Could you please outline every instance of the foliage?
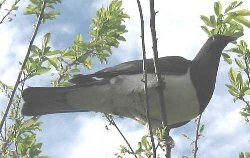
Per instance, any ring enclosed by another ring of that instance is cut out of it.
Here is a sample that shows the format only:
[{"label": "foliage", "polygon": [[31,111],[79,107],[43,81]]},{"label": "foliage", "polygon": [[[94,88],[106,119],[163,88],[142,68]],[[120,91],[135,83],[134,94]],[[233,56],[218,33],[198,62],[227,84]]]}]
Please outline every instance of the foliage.
[{"label": "foliage", "polygon": [[249,66],[250,62],[250,51],[249,51],[247,43],[243,40],[241,40],[236,46],[230,49],[230,51],[235,53],[236,55],[232,60],[229,54],[226,58],[226,60],[229,64],[233,64],[229,71],[229,76],[230,84],[227,84],[228,90],[230,94],[234,97],[234,101],[241,100],[245,105],[240,112],[243,117],[244,115],[245,120],[249,123],[250,113],[250,107],[248,97],[250,94],[250,70]]},{"label": "foliage", "polygon": [[244,16],[249,16],[250,14],[250,10],[244,9],[237,9],[244,3],[242,2],[234,1],[223,11],[221,3],[219,1],[214,3],[214,14],[208,17],[208,16],[201,15],[201,19],[204,23],[205,25],[200,27],[210,36],[212,36],[216,34],[220,34],[232,36],[237,37],[241,37],[243,34],[244,30],[243,25],[249,27],[250,27],[250,21]]},{"label": "foliage", "polygon": [[250,152],[244,152],[246,153],[241,152],[239,155],[239,158],[250,158]]},{"label": "foliage", "polygon": [[[241,109],[241,114],[245,119],[249,123],[250,110],[249,101],[247,98],[248,95],[250,95],[250,71],[249,67],[250,61],[250,53],[246,41],[242,40],[233,48],[231,48],[229,52],[233,52],[236,54],[230,56],[227,52],[223,52],[222,55],[224,59],[228,64],[233,64],[229,71],[229,75],[230,83],[226,85],[230,94],[234,97],[234,101],[240,100],[244,102],[245,106]],[[202,15],[201,18],[206,26],[202,26],[202,29],[210,36],[217,34],[231,35],[232,36],[239,37],[243,35],[244,29],[243,25],[250,28],[250,21],[245,17],[250,15],[250,10],[242,9],[238,9],[244,2],[233,1],[230,5],[226,7],[223,13],[222,10],[222,6],[220,2],[214,2],[214,10],[215,14],[209,17]],[[210,30],[207,28],[211,28]]]},{"label": "foliage", "polygon": [[[230,94],[234,97],[234,101],[239,100],[244,101],[245,105],[241,112],[242,116],[244,116],[247,122],[249,122],[249,118],[250,110],[249,101],[247,100],[247,96],[250,95],[250,71],[249,67],[250,61],[250,53],[247,44],[243,39],[235,47],[230,49],[230,52],[234,52],[237,56],[232,59],[228,53],[224,52],[222,55],[225,61],[229,64],[233,64],[233,67],[230,68],[229,73],[230,84],[226,85]],[[250,16],[250,10],[235,10],[240,6],[241,6],[243,2],[234,1],[228,6],[222,14],[222,7],[220,2],[214,2],[214,9],[215,15],[210,16],[210,18],[205,16],[201,16],[201,18],[206,25],[207,26],[202,26],[203,30],[210,36],[215,34],[219,34],[230,35],[238,37],[242,36],[244,31],[242,24],[249,27],[250,21],[244,16]],[[208,27],[213,28],[210,30],[208,30]]]},{"label": "foliage", "polygon": [[[143,135],[141,139],[138,143],[138,145],[134,153],[133,153],[125,146],[121,145],[120,148],[120,152],[116,154],[118,156],[116,157],[121,157],[125,155],[136,155],[136,157],[141,158],[147,157],[148,158],[153,158],[152,145],[150,137],[150,135],[148,134],[144,135]],[[166,149],[165,140],[165,129],[160,128],[156,128],[158,129],[154,130],[154,138],[156,141],[154,142],[158,142],[156,144],[156,151],[157,149],[159,153],[164,153],[165,149]],[[174,147],[174,142],[172,138],[169,138],[169,142],[171,145],[171,147]],[[160,154],[158,154],[158,157],[160,157]]]},{"label": "foliage", "polygon": [[1,19],[0,20],[0,24],[1,24],[7,21],[9,22],[13,20],[13,16],[14,17],[17,15],[12,12],[19,10],[18,9],[18,3],[22,0],[14,0],[14,1],[10,7],[8,8],[4,8],[5,4],[6,4],[6,0],[2,0],[0,3],[0,12],[4,11],[3,10],[7,13],[3,14],[3,15]]},{"label": "foliage", "polygon": [[[5,125],[4,132],[1,133],[0,143],[0,157],[16,157],[45,158],[48,156],[41,156],[41,151],[42,143],[37,143],[36,136],[35,132],[41,130],[41,126],[42,122],[38,121],[38,117],[27,118],[22,115],[20,111],[21,96],[24,86],[26,80],[31,77],[42,73],[43,67],[39,66],[43,59],[39,59],[32,63],[29,59],[28,65],[23,73],[23,78],[19,82],[18,90],[17,90],[15,98],[13,100],[11,110],[6,121],[5,120]],[[0,86],[1,90],[9,100],[12,90],[13,92],[13,86],[8,86],[2,82],[0,82]],[[47,2],[47,6],[51,6],[55,2],[52,0]],[[44,21],[50,18],[44,17]],[[31,1],[32,4],[36,1]],[[43,1],[39,2],[42,4]],[[39,11],[38,15],[41,13]],[[45,50],[42,51],[45,52]]]},{"label": "foliage", "polygon": [[[230,83],[226,85],[228,89],[228,92],[232,95],[234,102],[240,100],[246,105],[241,109],[240,114],[245,118],[246,122],[250,123],[250,107],[249,103],[250,87],[250,53],[247,42],[241,39],[238,43],[236,42],[234,47],[227,52],[223,52],[222,55],[225,61],[229,64],[231,64],[231,67],[228,73]],[[244,3],[241,1],[233,1],[230,5],[226,7],[223,13],[222,10],[222,6],[220,2],[214,2],[214,9],[215,15],[211,15],[209,18],[202,15],[201,18],[206,26],[202,26],[202,29],[210,36],[217,34],[229,35],[232,36],[239,37],[243,36],[244,30],[244,26],[250,28],[250,20],[245,17],[250,15],[250,10],[244,9],[237,9]],[[240,153],[240,158],[245,158],[249,157],[249,153]],[[229,56],[229,52],[235,53]]]},{"label": "foliage", "polygon": [[[124,20],[129,17],[123,12],[121,0],[113,0],[107,8],[102,7],[97,13],[97,17],[93,19],[91,34],[91,41],[83,41],[81,34],[78,34],[72,46],[69,47],[64,50],[54,50],[50,47],[51,33],[48,33],[44,35],[41,46],[36,45],[32,45],[31,50],[31,55],[29,56],[22,75],[22,79],[19,82],[19,88],[16,96],[12,104],[11,111],[8,117],[4,132],[1,133],[0,143],[0,157],[14,157],[45,158],[48,156],[40,156],[42,143],[36,143],[36,131],[40,131],[42,123],[38,119],[38,117],[27,118],[22,116],[20,112],[21,93],[22,93],[26,81],[35,76],[50,73],[52,68],[57,72],[50,75],[56,74],[57,78],[52,82],[53,86],[65,86],[69,85],[68,80],[74,74],[78,72],[83,68],[91,69],[91,63],[92,57],[97,57],[102,62],[108,60],[106,59],[112,52],[111,47],[118,47],[120,41],[126,41],[122,34],[127,32],[125,27],[123,24]],[[54,8],[54,4],[60,3],[60,0],[46,0],[46,10],[43,17],[43,24],[48,20],[53,20],[59,13]],[[25,15],[33,15],[37,18],[41,11],[43,1],[35,0],[31,0],[24,13]],[[7,85],[0,81],[0,87],[3,93],[9,98],[13,87]]]},{"label": "foliage", "polygon": [[[59,16],[59,12],[55,10],[54,4],[57,4],[62,2],[59,0],[46,0],[46,9],[50,9],[50,11],[45,11],[43,15],[43,23],[47,20],[51,20],[55,19],[58,14]],[[37,19],[42,9],[42,7],[43,1],[39,0],[30,0],[31,3],[29,4],[24,12],[25,15],[35,15]]]}]

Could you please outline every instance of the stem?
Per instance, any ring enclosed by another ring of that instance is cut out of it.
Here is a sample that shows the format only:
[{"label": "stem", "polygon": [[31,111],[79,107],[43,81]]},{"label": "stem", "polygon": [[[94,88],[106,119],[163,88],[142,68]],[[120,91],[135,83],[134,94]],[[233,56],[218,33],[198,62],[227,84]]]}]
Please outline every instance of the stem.
[{"label": "stem", "polygon": [[141,27],[141,42],[142,46],[143,60],[143,77],[145,96],[145,102],[146,116],[148,127],[147,125],[150,136],[150,139],[152,144],[153,156],[153,158],[156,158],[156,149],[153,134],[152,126],[150,118],[150,111],[149,100],[148,91],[148,87],[147,83],[148,83],[147,79],[147,75],[146,60],[147,59],[146,56],[145,44],[144,33],[144,21],[143,16],[142,9],[141,5],[140,0],[137,0],[138,7],[140,15]]},{"label": "stem", "polygon": [[247,59],[247,55],[246,57],[245,55],[244,60],[246,66],[245,73],[247,74],[248,80],[248,88],[250,84],[250,80],[249,67]]},{"label": "stem", "polygon": [[116,124],[111,115],[107,114],[105,114],[105,116],[110,124],[112,124],[116,129],[122,137],[128,146],[130,150],[130,151],[134,156],[136,158],[138,157],[136,155],[130,144],[124,135]]},{"label": "stem", "polygon": [[31,39],[29,43],[29,46],[25,57],[22,65],[17,78],[15,85],[13,90],[9,101],[3,117],[1,121],[0,128],[0,133],[2,132],[2,128],[4,123],[6,119],[11,106],[14,98],[14,96],[20,82],[19,82],[21,78],[23,72],[25,68],[25,66],[31,51],[31,47],[32,47],[34,41],[37,34],[38,30],[43,18],[44,11],[46,7],[46,0],[43,1],[43,2],[41,11],[38,18],[37,24],[35,25],[35,29]]},{"label": "stem", "polygon": [[194,158],[198,157],[197,156],[198,148],[198,142],[200,133],[199,132],[200,127],[200,123],[202,115],[202,113],[201,113],[198,118],[197,126],[196,131],[196,135],[194,145],[194,156],[193,154]]},{"label": "stem", "polygon": [[158,56],[157,41],[155,25],[155,17],[156,13],[154,7],[154,0],[149,0],[150,2],[150,26],[152,39],[153,47],[152,47],[154,54],[154,63],[155,71],[158,83],[157,89],[159,94],[159,100],[161,108],[161,116],[163,128],[165,129],[165,136],[166,152],[166,156],[167,158],[171,158],[171,143],[167,140],[169,140],[170,136],[169,134],[170,130],[167,125],[167,116],[166,112],[164,96],[163,92],[164,86],[163,80],[162,80],[158,64]]},{"label": "stem", "polygon": [[[1,25],[4,21],[10,14],[13,10],[13,6],[16,6],[20,1],[21,0],[16,0],[9,10],[8,11],[3,17],[0,22]],[[4,2],[5,2],[5,1],[4,0]],[[1,8],[1,7],[0,6],[0,8]]]}]

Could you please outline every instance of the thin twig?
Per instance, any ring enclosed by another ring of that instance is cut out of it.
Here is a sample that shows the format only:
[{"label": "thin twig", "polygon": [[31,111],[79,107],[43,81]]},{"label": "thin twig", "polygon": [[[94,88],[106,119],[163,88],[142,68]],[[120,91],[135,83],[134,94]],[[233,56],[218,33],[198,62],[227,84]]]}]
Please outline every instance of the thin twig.
[{"label": "thin twig", "polygon": [[19,82],[23,73],[23,72],[25,68],[26,63],[30,54],[32,45],[33,45],[33,43],[37,34],[38,30],[43,18],[44,11],[46,7],[46,0],[43,1],[43,2],[41,11],[38,18],[37,24],[35,25],[35,29],[31,39],[29,43],[29,46],[25,57],[21,68],[18,75],[15,85],[13,90],[9,101],[3,117],[1,121],[0,128],[0,133],[2,132],[2,128],[4,123],[6,119],[11,106],[14,98],[14,96],[20,82]]},{"label": "thin twig", "polygon": [[[2,18],[0,22],[1,25],[4,21],[10,14],[14,9],[12,8],[15,6],[21,1],[19,0],[15,0],[15,1],[12,5],[10,9],[8,11]],[[0,8],[1,8],[1,7],[0,6]]]},{"label": "thin twig", "polygon": [[113,125],[122,137],[128,146],[130,150],[130,152],[135,156],[133,157],[137,158],[136,154],[132,148],[130,144],[124,135],[116,124],[111,115],[107,114],[105,114],[105,116],[110,124]]},{"label": "thin twig", "polygon": [[248,80],[248,88],[250,84],[250,76],[249,71],[249,67],[247,59],[247,56],[244,57],[244,62],[246,66],[245,73],[247,74]]},{"label": "thin twig", "polygon": [[194,158],[198,157],[197,156],[198,148],[198,142],[200,135],[199,131],[200,129],[200,123],[202,115],[202,113],[201,113],[198,118],[197,127],[196,129],[196,133],[194,145],[194,156],[193,154]]},{"label": "thin twig", "polygon": [[166,151],[166,156],[167,158],[171,158],[171,143],[168,141],[170,137],[169,134],[170,130],[167,125],[167,117],[165,105],[164,94],[163,92],[164,86],[163,80],[162,80],[158,64],[158,54],[157,41],[155,25],[155,17],[156,13],[154,7],[154,0],[149,0],[150,2],[150,26],[152,39],[153,47],[152,47],[154,54],[154,63],[155,71],[157,78],[158,84],[157,88],[159,95],[159,101],[161,109],[161,117],[164,130],[165,128],[165,133]]},{"label": "thin twig", "polygon": [[145,100],[145,107],[146,113],[147,125],[150,136],[150,138],[152,145],[153,154],[153,158],[156,158],[156,149],[154,140],[152,127],[150,117],[150,108],[149,103],[148,88],[148,84],[147,86],[148,81],[147,76],[146,59],[147,59],[146,56],[145,44],[144,33],[144,22],[142,9],[141,5],[140,0],[137,0],[138,7],[140,15],[141,27],[141,42],[142,46],[143,62],[143,76]]}]

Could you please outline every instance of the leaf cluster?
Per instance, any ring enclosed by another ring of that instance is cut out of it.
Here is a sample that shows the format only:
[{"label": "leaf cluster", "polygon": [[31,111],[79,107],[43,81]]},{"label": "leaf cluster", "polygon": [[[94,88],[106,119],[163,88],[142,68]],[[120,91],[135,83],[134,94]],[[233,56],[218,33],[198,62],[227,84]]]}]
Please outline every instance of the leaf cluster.
[{"label": "leaf cluster", "polygon": [[[111,48],[119,46],[120,41],[126,41],[122,34],[128,31],[123,24],[124,20],[129,17],[123,12],[121,0],[113,0],[111,4],[106,8],[102,7],[98,12],[96,18],[93,19],[91,34],[91,41],[84,41],[81,34],[78,34],[73,43],[73,45],[63,50],[55,50],[50,47],[51,35],[50,33],[45,34],[43,38],[40,46],[36,45],[32,45],[30,51],[30,55],[27,60],[25,68],[22,72],[22,77],[19,82],[18,95],[14,98],[4,131],[1,134],[0,143],[0,157],[13,157],[46,158],[46,156],[40,156],[42,143],[37,143],[36,138],[36,131],[40,131],[42,123],[35,117],[29,118],[23,117],[20,111],[21,94],[23,90],[26,81],[35,76],[49,73],[51,69],[56,70],[51,73],[51,75],[57,75],[56,79],[52,81],[53,86],[68,86],[69,84],[68,80],[76,73],[79,72],[83,68],[91,69],[91,61],[93,57],[97,57],[101,62],[106,61],[106,59],[112,52]],[[54,5],[61,2],[58,0],[46,0],[46,9],[49,10],[45,12],[43,18],[43,23],[47,20],[53,20],[59,13],[54,9]],[[30,0],[31,3],[27,6],[24,14],[30,15],[31,14],[38,18],[42,8],[42,1],[36,0]],[[13,87],[0,82],[0,90],[9,98]]]},{"label": "leaf cluster", "polygon": [[250,152],[244,152],[246,153],[242,152],[239,154],[239,158],[250,158]]},{"label": "leaf cluster", "polygon": [[[60,1],[62,0],[46,0],[46,9],[49,11],[45,11],[43,15],[43,23],[47,20],[52,20],[56,18],[56,16],[60,14],[57,10],[56,12],[54,5],[62,2]],[[25,15],[35,15],[35,16],[37,19],[42,9],[42,7],[43,1],[39,0],[30,0],[30,4],[29,4],[24,12]]]},{"label": "leaf cluster", "polygon": [[244,40],[241,40],[236,46],[230,49],[230,51],[235,53],[236,55],[237,56],[232,59],[228,54],[224,53],[223,57],[228,64],[234,64],[235,66],[230,68],[228,75],[229,76],[230,84],[227,84],[228,90],[230,94],[234,97],[234,101],[240,100],[244,102],[245,104],[241,111],[241,115],[244,116],[246,121],[249,122],[250,112],[250,105],[248,100],[247,99],[250,94],[250,51],[247,44]]},{"label": "leaf cluster", "polygon": [[[19,90],[19,93],[15,98],[12,103],[12,108],[8,117],[8,125],[6,122],[6,125],[4,133],[1,133],[0,142],[1,142],[0,147],[0,157],[24,157],[39,158],[43,157],[45,158],[45,156],[39,156],[41,153],[41,149],[42,143],[37,143],[36,140],[36,136],[35,131],[40,131],[41,129],[41,125],[42,123],[38,121],[38,117],[26,118],[23,117],[20,112],[21,92],[23,88],[24,83],[22,83]],[[13,87],[5,85],[5,84],[1,82],[0,87],[3,91],[7,97],[9,97],[11,92],[13,89]]]},{"label": "leaf cluster", "polygon": [[[149,134],[142,136],[140,142],[139,140],[138,145],[135,151],[135,153],[133,153],[125,146],[121,145],[120,148],[120,153],[116,153],[117,157],[122,157],[122,155],[136,155],[136,157],[140,158],[149,157],[147,158],[152,158],[153,156],[152,145],[151,140]],[[162,128],[157,128],[154,132],[154,138],[157,143],[156,146],[156,150],[163,152],[164,152],[166,147],[165,142],[165,132],[166,130]],[[171,147],[174,147],[174,143],[171,137],[170,139]],[[157,155],[160,156],[160,154]]]},{"label": "leaf cluster", "polygon": [[[47,58],[48,54],[52,53],[49,46],[50,34],[46,34],[42,42],[42,47],[40,48],[34,45],[31,48],[31,56],[27,60],[27,64],[25,65],[25,69],[21,72],[22,76],[18,83],[18,87],[16,92],[16,94],[11,103],[10,113],[5,121],[5,127],[2,131],[0,135],[0,157],[10,157],[17,158],[21,157],[26,158],[47,158],[47,156],[41,156],[41,151],[42,143],[36,141],[36,131],[40,131],[42,123],[38,121],[38,117],[26,118],[21,114],[20,105],[22,97],[21,96],[24,86],[26,80],[34,76],[42,74],[47,72],[51,69],[43,64],[46,63]],[[12,86],[9,86],[0,81],[0,88],[7,98],[11,99],[10,98],[12,91],[14,90]],[[41,9],[41,5],[43,1],[39,1],[31,0],[31,4],[29,4],[27,8],[33,5],[33,6],[40,5],[40,10],[37,10],[38,16]],[[47,0],[48,4],[47,7],[52,8],[54,7],[50,5],[56,1],[51,1]],[[51,19],[44,16],[44,23],[46,19]]]},{"label": "leaf cluster", "polygon": [[[96,17],[92,19],[91,31],[90,32],[91,37],[90,41],[84,41],[83,36],[80,34],[77,35],[73,43],[73,45],[63,50],[58,50],[50,51],[51,48],[41,49],[40,54],[46,57],[38,56],[42,62],[47,61],[49,64],[49,66],[53,66],[57,71],[60,79],[52,81],[53,86],[67,86],[71,84],[68,81],[73,75],[79,72],[83,68],[91,69],[92,65],[92,58],[95,57],[101,62],[107,62],[107,58],[112,54],[112,47],[118,47],[121,41],[125,41],[123,34],[127,32],[124,24],[123,23],[128,16],[123,12],[122,4],[122,0],[113,0],[109,6],[105,8],[103,7],[98,10]],[[44,53],[43,54],[42,50],[49,51]],[[45,72],[49,69],[44,69]],[[40,62],[36,59],[38,64]]]},{"label": "leaf cluster", "polygon": [[214,14],[210,16],[201,15],[201,20],[206,24],[200,27],[210,36],[212,36],[218,34],[227,35],[235,37],[239,37],[243,36],[244,28],[243,26],[250,28],[250,20],[246,18],[246,16],[250,16],[250,10],[244,9],[237,9],[244,3],[240,1],[233,1],[229,6],[228,5],[224,11],[220,2],[220,1],[214,3]]},{"label": "leaf cluster", "polygon": [[124,13],[122,6],[122,1],[120,0],[113,0],[110,5],[106,8],[102,7],[98,10],[96,14],[96,18],[93,18],[91,27],[92,29],[90,33],[92,39],[91,44],[92,50],[96,51],[97,53],[97,57],[102,61],[106,61],[106,57],[110,55],[112,53],[111,48],[112,47],[118,47],[119,45],[119,41],[125,41],[123,34],[127,32],[125,25],[122,23],[129,17],[128,15]]}]

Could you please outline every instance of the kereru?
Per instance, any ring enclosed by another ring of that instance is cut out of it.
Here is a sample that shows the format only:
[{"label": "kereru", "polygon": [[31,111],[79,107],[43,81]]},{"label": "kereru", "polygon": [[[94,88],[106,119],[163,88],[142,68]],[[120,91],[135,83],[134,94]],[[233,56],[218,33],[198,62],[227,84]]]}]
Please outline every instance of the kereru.
[{"label": "kereru", "polygon": [[[25,89],[22,95],[25,102],[22,109],[23,115],[31,116],[57,113],[78,112],[85,112],[90,111],[113,114],[134,119],[142,123],[146,123],[144,100],[145,100],[144,91],[144,84],[142,81],[142,60],[137,60],[122,63],[118,65],[104,69],[92,74],[84,75],[78,75],[70,81],[76,85],[69,87],[33,87]],[[228,43],[237,39],[235,37],[220,35],[216,35],[209,38],[192,61],[178,56],[170,56],[159,58],[159,68],[165,85],[164,92],[167,119],[169,127],[177,127],[185,124],[203,112],[210,100],[214,91],[218,67],[222,51],[226,47]],[[161,127],[161,109],[159,103],[158,91],[156,90],[157,80],[154,71],[153,59],[147,59],[146,64],[148,75],[149,103],[151,110],[150,117],[153,127]]]}]

